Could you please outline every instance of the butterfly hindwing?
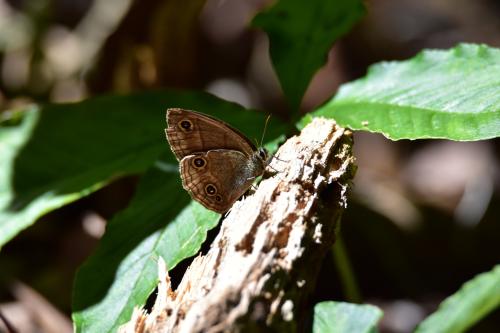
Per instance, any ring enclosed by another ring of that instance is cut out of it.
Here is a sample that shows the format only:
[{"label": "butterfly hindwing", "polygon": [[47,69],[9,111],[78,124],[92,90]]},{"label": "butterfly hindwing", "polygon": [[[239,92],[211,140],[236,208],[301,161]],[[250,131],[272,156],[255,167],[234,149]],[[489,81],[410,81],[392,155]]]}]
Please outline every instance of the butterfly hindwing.
[{"label": "butterfly hindwing", "polygon": [[199,153],[186,156],[180,161],[180,169],[183,186],[189,193],[193,199],[197,200],[206,207],[220,213],[227,211],[233,204],[237,200],[242,196],[258,175],[262,174],[261,167],[256,168],[249,166],[248,159],[244,154],[238,151],[222,149],[217,149],[203,153]]}]

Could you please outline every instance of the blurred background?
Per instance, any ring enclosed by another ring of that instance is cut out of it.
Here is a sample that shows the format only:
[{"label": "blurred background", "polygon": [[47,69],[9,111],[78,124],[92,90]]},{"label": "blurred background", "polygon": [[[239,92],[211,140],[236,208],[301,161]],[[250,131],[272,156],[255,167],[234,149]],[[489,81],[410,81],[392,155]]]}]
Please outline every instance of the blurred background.
[{"label": "blurred background", "polygon": [[[268,41],[265,33],[249,28],[253,15],[273,2],[261,0],[0,0],[0,112],[30,103],[73,102],[97,95],[160,88],[197,89],[287,119],[287,107],[268,55]],[[392,142],[377,134],[355,133],[355,152],[359,167],[349,207],[344,217],[341,232],[362,300],[379,306],[386,312],[381,324],[381,332],[409,332],[447,296],[454,292],[466,281],[500,262],[500,221],[499,140],[463,143],[440,140]],[[135,189],[136,178],[130,177],[118,181],[84,199],[49,214],[4,247],[0,256],[0,311],[21,332],[71,332],[71,289],[75,270],[92,251],[104,231],[106,221],[126,205]],[[424,48],[450,48],[461,42],[485,43],[500,48],[500,2],[496,0],[373,0],[367,2],[368,15],[330,50],[327,64],[314,76],[302,104],[302,111],[307,112],[322,104],[333,95],[341,83],[363,76],[370,64],[384,60],[408,59]],[[331,255],[325,261],[311,305],[322,300],[351,300],[344,293]],[[499,332],[500,314],[498,309],[470,331],[476,332]]]}]

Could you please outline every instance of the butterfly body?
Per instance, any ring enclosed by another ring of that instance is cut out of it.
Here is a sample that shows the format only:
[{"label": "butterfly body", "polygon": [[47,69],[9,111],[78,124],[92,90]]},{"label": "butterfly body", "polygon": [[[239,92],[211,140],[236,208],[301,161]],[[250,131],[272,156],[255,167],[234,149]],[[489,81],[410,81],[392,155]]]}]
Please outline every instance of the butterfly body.
[{"label": "butterfly body", "polygon": [[179,161],[182,184],[194,200],[199,202],[209,209],[222,213],[228,210],[238,198],[242,196],[258,176],[262,175],[267,164],[267,152],[263,149],[257,149],[243,134],[220,120],[192,111],[181,109],[168,109],[166,134],[172,150]]}]

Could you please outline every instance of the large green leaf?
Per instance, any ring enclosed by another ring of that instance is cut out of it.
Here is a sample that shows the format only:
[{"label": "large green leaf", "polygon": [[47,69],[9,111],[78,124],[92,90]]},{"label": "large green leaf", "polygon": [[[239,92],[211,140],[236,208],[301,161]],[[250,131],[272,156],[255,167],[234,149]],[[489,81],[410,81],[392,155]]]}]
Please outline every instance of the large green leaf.
[{"label": "large green leaf", "polygon": [[[110,96],[91,99],[80,103],[33,107],[25,111],[19,124],[3,121],[0,125],[0,222],[0,248],[22,230],[30,225],[41,215],[88,194],[103,186],[113,179],[127,174],[140,173],[149,168],[161,153],[170,151],[164,135],[166,107],[181,107],[199,110],[226,120],[253,138],[261,137],[265,115],[248,111],[235,104],[226,102],[205,93],[188,92],[156,91],[127,96]],[[272,119],[269,128],[269,137],[275,137],[283,131],[276,119]]]},{"label": "large green leaf", "polygon": [[304,94],[315,72],[324,65],[327,59],[328,52],[335,40],[350,30],[354,23],[358,21],[364,13],[364,8],[361,0],[333,0],[329,1],[317,0],[304,1],[300,0],[282,0],[268,10],[257,15],[253,21],[253,25],[261,28],[268,34],[270,42],[270,52],[274,67],[280,81],[283,90],[293,111],[297,111],[299,107]]},{"label": "large green leaf", "polygon": [[313,333],[362,333],[375,332],[377,327],[377,323],[383,315],[380,309],[371,305],[361,305],[348,303],[329,301],[317,303],[314,309]]},{"label": "large green leaf", "polygon": [[129,206],[109,223],[106,232],[97,250],[81,268],[76,276],[73,301],[73,317],[77,332],[115,332],[119,326],[129,320],[134,307],[143,305],[150,294],[157,284],[157,260],[160,256],[164,258],[170,270],[180,261],[195,254],[205,239],[207,230],[216,225],[219,215],[205,209],[195,202],[190,202],[189,197],[181,186],[177,171],[172,174],[172,166],[168,160],[161,160],[144,175],[135,196]]},{"label": "large green leaf", "polygon": [[438,310],[422,322],[416,329],[416,333],[447,333],[464,332],[493,310],[497,309],[500,305],[500,265],[496,265],[493,270],[479,275],[466,283],[454,294],[441,303]]},{"label": "large green leaf", "polygon": [[426,50],[410,60],[399,62],[385,62],[371,67],[366,77],[342,86],[337,95],[328,103],[303,119],[302,126],[313,117],[323,116],[335,119],[340,125],[360,130],[365,130],[382,133],[389,138],[394,139],[444,138],[455,140],[481,140],[500,136],[500,50],[483,45],[462,44],[450,50]]}]

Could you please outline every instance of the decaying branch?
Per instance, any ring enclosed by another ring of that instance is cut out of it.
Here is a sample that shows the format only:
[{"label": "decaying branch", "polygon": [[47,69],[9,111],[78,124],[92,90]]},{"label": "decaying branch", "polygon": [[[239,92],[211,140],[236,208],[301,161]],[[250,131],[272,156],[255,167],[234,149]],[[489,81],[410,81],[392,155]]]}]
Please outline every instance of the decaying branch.
[{"label": "decaying branch", "polygon": [[160,283],[156,303],[150,315],[136,309],[131,321],[121,329],[126,332],[218,332],[263,331],[293,332],[300,329],[306,299],[312,290],[324,256],[335,240],[335,229],[342,212],[346,205],[346,197],[355,169],[352,153],[352,133],[339,127],[332,120],[316,119],[297,136],[291,138],[280,148],[271,164],[272,176],[263,180],[255,193],[236,203],[223,222],[219,233],[207,254],[198,256],[189,267],[177,289],[173,292],[164,264],[160,264]]}]

